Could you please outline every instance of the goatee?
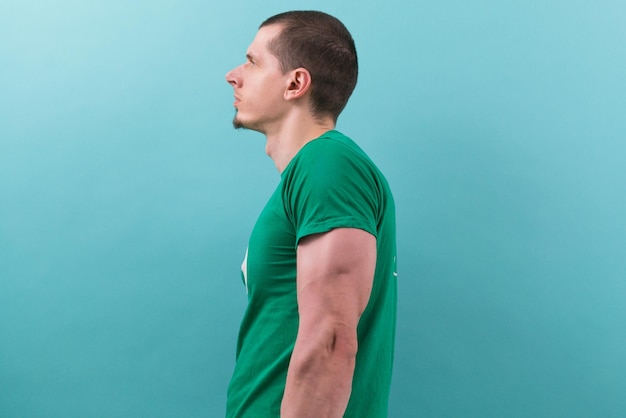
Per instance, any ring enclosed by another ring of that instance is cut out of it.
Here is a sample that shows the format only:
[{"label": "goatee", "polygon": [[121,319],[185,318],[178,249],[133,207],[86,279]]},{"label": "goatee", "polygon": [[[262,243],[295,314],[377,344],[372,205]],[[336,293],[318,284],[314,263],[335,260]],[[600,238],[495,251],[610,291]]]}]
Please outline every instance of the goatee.
[{"label": "goatee", "polygon": [[237,129],[245,129],[246,127],[243,122],[240,121],[237,116],[237,111],[232,122],[234,128]]}]

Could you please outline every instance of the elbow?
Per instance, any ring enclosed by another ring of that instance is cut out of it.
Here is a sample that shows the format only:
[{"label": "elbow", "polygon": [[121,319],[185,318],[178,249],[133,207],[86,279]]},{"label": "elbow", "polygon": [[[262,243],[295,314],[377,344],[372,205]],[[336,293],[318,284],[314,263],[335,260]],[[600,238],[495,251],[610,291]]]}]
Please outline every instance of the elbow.
[{"label": "elbow", "polygon": [[291,361],[291,366],[296,375],[303,377],[316,374],[323,370],[334,371],[338,371],[342,369],[353,369],[358,349],[358,343],[356,330],[346,326],[340,325],[335,325],[327,328],[323,332],[319,333],[316,338],[303,338],[297,341]]},{"label": "elbow", "polygon": [[348,327],[338,327],[334,329],[331,340],[329,350],[334,356],[348,360],[354,360],[356,357],[358,349],[358,342],[356,332],[356,330],[346,329]]},{"label": "elbow", "polygon": [[327,327],[325,332],[323,333],[324,339],[322,344],[320,344],[319,350],[323,356],[340,361],[354,361],[356,357],[358,349],[358,342],[356,328],[343,323],[333,323]]}]

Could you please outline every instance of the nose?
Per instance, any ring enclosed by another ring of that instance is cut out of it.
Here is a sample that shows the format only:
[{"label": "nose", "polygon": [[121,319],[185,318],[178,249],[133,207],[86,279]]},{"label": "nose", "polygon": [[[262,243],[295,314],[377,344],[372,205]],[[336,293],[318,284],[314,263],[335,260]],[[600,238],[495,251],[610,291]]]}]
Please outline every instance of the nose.
[{"label": "nose", "polygon": [[238,72],[238,68],[240,67],[236,67],[228,72],[225,77],[227,82],[231,85],[231,86],[236,87],[240,86],[240,78]]}]

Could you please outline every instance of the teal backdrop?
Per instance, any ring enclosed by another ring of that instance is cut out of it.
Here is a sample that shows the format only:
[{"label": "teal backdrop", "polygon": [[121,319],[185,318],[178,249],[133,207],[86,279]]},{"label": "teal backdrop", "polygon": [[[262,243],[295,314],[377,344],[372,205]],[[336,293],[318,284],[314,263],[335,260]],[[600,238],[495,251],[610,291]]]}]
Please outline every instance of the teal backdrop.
[{"label": "teal backdrop", "polygon": [[287,9],[320,9],[339,16],[354,34],[361,62],[360,82],[337,127],[358,141],[387,175],[397,201],[400,292],[396,358],[389,417],[625,417],[626,409],[626,5],[623,1],[365,0],[350,4],[334,1],[156,1],[2,0],[0,7],[0,417],[223,417],[226,389],[234,362],[236,334],[247,301],[239,270],[253,223],[279,179],[259,133],[232,130],[232,90],[223,79],[226,72],[241,62],[261,20]]}]

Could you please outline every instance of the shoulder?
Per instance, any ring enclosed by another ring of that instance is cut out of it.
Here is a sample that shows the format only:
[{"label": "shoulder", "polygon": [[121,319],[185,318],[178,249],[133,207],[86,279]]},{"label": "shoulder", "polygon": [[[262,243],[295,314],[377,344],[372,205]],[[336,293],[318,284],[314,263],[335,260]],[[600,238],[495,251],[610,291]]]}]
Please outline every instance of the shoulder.
[{"label": "shoulder", "polygon": [[306,144],[302,149],[302,154],[313,154],[319,152],[328,152],[328,151],[339,154],[361,154],[365,155],[356,142],[347,136],[335,130],[327,132],[318,138]]},{"label": "shoulder", "polygon": [[358,145],[349,138],[335,131],[332,131],[306,144],[294,158],[282,176],[282,187],[283,197],[292,203],[300,201],[305,197],[315,197],[318,201],[347,200],[354,199],[358,196],[365,198],[371,203],[378,201],[382,193],[381,186],[383,182],[380,172]]},{"label": "shoulder", "polygon": [[337,171],[341,172],[350,171],[355,169],[366,170],[374,165],[363,151],[353,140],[337,131],[330,131],[320,137],[306,144],[294,158],[291,165],[295,173],[304,171],[307,172],[311,171],[321,173],[332,171]]}]

